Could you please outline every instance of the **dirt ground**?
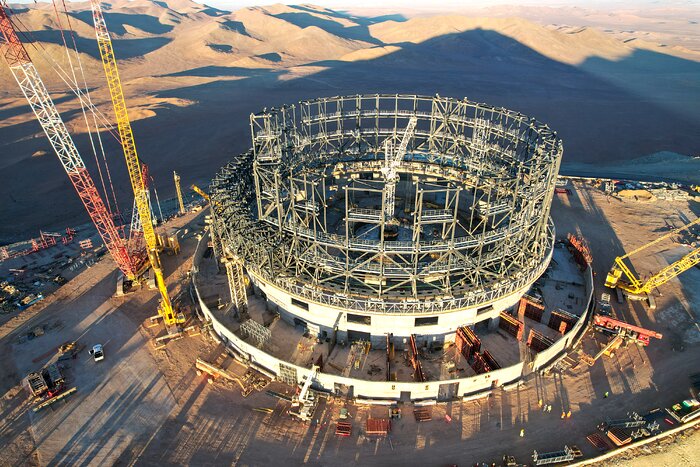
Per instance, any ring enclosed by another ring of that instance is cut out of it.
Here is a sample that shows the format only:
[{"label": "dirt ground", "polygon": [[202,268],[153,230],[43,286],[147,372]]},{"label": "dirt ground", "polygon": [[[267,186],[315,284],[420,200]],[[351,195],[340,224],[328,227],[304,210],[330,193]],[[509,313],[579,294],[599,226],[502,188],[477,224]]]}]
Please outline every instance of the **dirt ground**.
[{"label": "dirt ground", "polygon": [[[205,334],[170,342],[164,350],[156,350],[150,342],[161,327],[148,327],[149,317],[155,313],[156,297],[153,291],[141,291],[125,298],[113,298],[115,272],[111,261],[104,260],[78,276],[45,301],[1,325],[0,340],[4,358],[0,360],[0,444],[4,447],[0,465],[276,465],[283,462],[287,465],[470,465],[476,462],[498,462],[506,452],[522,462],[530,462],[533,449],[543,452],[562,449],[564,444],[579,446],[586,456],[597,454],[585,439],[604,418],[622,418],[629,411],[644,413],[688,397],[688,375],[697,371],[700,362],[695,311],[700,304],[700,270],[692,269],[665,285],[657,299],[658,308],[654,313],[638,302],[612,303],[616,316],[665,334],[663,340],[654,340],[648,348],[630,347],[618,351],[614,359],[603,357],[593,366],[533,376],[522,387],[477,401],[440,404],[431,407],[432,421],[415,422],[410,404],[402,405],[402,419],[395,423],[388,438],[371,438],[362,430],[367,416],[385,416],[386,408],[347,405],[353,425],[353,436],[339,439],[333,432],[343,400],[322,400],[313,423],[304,425],[287,416],[288,403],[261,392],[243,398],[238,389],[208,382],[193,369],[196,356],[212,360],[222,349]],[[661,201],[651,204],[611,199],[598,190],[577,182],[568,197],[554,199],[553,212],[559,238],[570,232],[581,232],[591,245],[599,297],[605,274],[615,256],[662,234],[668,223],[679,226],[683,214],[694,220],[699,210],[698,203]],[[71,384],[79,390],[67,402],[35,414],[20,379],[28,372],[40,368],[60,343],[76,339],[86,345],[105,344],[106,359],[96,364],[84,350],[65,370]],[[188,227],[180,256],[163,258],[173,296],[179,293],[174,284],[184,284],[203,219],[202,213],[174,219],[176,224]],[[692,464],[691,447],[698,442],[698,433],[664,446],[660,455],[653,446],[635,452],[634,465],[664,465],[674,459],[687,459]],[[635,268],[645,274],[682,252],[677,244],[656,255],[635,260]],[[39,323],[48,323],[46,335],[30,340],[20,338]],[[268,389],[290,394],[290,388],[274,382]],[[632,459],[627,455],[607,465],[631,465]],[[548,413],[539,408],[540,400],[554,409]],[[231,363],[231,371],[243,371],[238,364]],[[571,418],[561,419],[561,413],[571,411]],[[256,408],[272,409],[271,413],[259,412]]]},{"label": "dirt ground", "polygon": [[600,464],[603,467],[672,467],[680,465],[686,465],[691,466],[697,464],[697,448],[700,444],[700,429],[696,428],[683,433],[679,436],[673,436],[656,443],[636,449]]}]

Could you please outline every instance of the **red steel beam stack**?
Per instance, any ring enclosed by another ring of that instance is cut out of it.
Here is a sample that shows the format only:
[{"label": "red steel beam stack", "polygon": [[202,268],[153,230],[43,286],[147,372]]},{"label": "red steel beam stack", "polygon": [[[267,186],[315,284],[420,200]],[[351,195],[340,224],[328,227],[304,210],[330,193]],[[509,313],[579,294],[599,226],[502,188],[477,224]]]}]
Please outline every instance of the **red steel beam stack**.
[{"label": "red steel beam stack", "polygon": [[540,352],[548,348],[553,345],[553,341],[535,330],[531,329],[528,337],[527,344],[530,348],[536,352]]},{"label": "red steel beam stack", "polygon": [[501,367],[497,362],[490,352],[486,349],[482,355],[482,356],[484,360],[490,369],[490,371],[496,370],[501,368]]},{"label": "red steel beam stack", "polygon": [[468,363],[469,362],[473,354],[479,351],[481,347],[481,343],[479,338],[475,334],[469,327],[464,326],[457,329],[456,336],[456,344],[458,349]]},{"label": "red steel beam stack", "polygon": [[569,330],[574,326],[578,319],[579,318],[563,310],[554,310],[551,314],[548,326],[549,327],[558,331],[563,334]]},{"label": "red steel beam stack", "polygon": [[391,429],[391,421],[387,419],[383,419],[368,418],[366,424],[366,435],[387,435]]},{"label": "red steel beam stack", "polygon": [[583,237],[574,235],[570,233],[568,235],[569,244],[570,248],[569,248],[578,264],[583,268],[584,268],[590,264],[592,264],[592,257],[589,246],[586,241]]},{"label": "red steel beam stack", "polygon": [[335,435],[343,437],[347,437],[351,436],[352,432],[352,427],[351,423],[347,422],[338,422],[336,428],[336,430]]},{"label": "red steel beam stack", "polygon": [[521,341],[523,336],[524,328],[524,323],[518,320],[514,317],[504,312],[500,313],[499,327],[514,337],[519,341]]},{"label": "red steel beam stack", "polygon": [[475,352],[473,356],[473,360],[471,366],[477,374],[481,374],[489,372],[491,370],[487,363],[479,352]]},{"label": "red steel beam stack", "polygon": [[411,358],[411,363],[414,369],[414,379],[419,382],[425,382],[425,377],[419,359],[417,347],[415,338],[415,334],[410,336],[411,353],[410,360]]},{"label": "red steel beam stack", "polygon": [[540,322],[545,309],[544,305],[532,297],[525,295],[520,299],[518,311],[518,317],[524,316],[534,320],[535,321]]}]

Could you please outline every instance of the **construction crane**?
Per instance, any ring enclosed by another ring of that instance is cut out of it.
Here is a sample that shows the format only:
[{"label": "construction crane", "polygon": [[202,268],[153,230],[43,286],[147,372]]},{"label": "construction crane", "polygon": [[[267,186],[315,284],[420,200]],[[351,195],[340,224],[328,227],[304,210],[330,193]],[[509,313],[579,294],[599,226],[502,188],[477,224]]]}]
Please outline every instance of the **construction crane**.
[{"label": "construction crane", "polygon": [[388,222],[393,223],[394,219],[395,203],[396,185],[400,179],[398,173],[398,168],[406,153],[409,141],[415,130],[417,123],[417,117],[413,116],[409,121],[404,131],[403,136],[399,144],[398,148],[394,149],[394,143],[392,138],[388,138],[385,142],[385,157],[384,166],[380,169],[385,181],[384,192],[385,201],[384,202],[384,217]]},{"label": "construction crane", "polygon": [[[624,261],[630,257],[660,242],[689,229],[694,226],[700,224],[700,217],[692,222],[678,229],[676,229],[630,252],[623,256],[617,257],[613,266],[607,276],[605,284],[606,287],[622,289],[631,295],[640,297],[647,296],[655,288],[665,283],[694,266],[700,264],[700,246],[681,258],[645,280],[638,279]],[[623,274],[626,277],[627,281],[620,280]]]},{"label": "construction crane", "polygon": [[185,212],[185,210],[183,200],[180,183],[180,176],[174,171],[173,170],[173,175],[176,188],[177,196],[179,203],[179,211],[182,216]]},{"label": "construction crane", "polygon": [[304,421],[310,421],[319,402],[317,395],[311,389],[311,385],[314,383],[320,368],[316,365],[312,365],[311,372],[306,379],[298,394],[293,397],[291,406],[298,409],[290,412],[290,413]]},{"label": "construction crane", "polygon": [[614,356],[613,352],[619,348],[625,340],[623,335],[618,334],[611,339],[608,343],[603,346],[596,355],[592,356],[582,352],[581,358],[584,362],[590,366],[593,366],[598,359],[604,354],[610,357]]},{"label": "construction crane", "polygon": [[211,202],[209,195],[197,186],[193,184],[189,187],[198,194],[208,202],[212,203]]},{"label": "construction crane", "polygon": [[661,333],[636,326],[608,316],[597,314],[593,316],[593,327],[598,330],[608,333],[617,335],[621,335],[627,339],[633,341],[639,345],[644,346],[648,346],[650,342],[651,338],[660,339],[664,338]]},{"label": "construction crane", "polygon": [[148,195],[137,153],[135,142],[128,114],[111,40],[100,5],[97,0],[91,0],[94,24],[98,46],[104,69],[117,122],[118,130],[124,154],[145,241],[149,261],[154,273],[156,285],[161,296],[161,300],[158,312],[163,319],[167,329],[171,332],[174,326],[185,321],[184,316],[175,313],[169,297],[165,282],[158,252],[158,243],[152,220]]},{"label": "construction crane", "polygon": [[614,356],[613,352],[619,348],[624,341],[633,342],[641,346],[648,346],[650,342],[651,338],[662,339],[663,335],[655,331],[639,327],[605,315],[595,314],[593,318],[593,328],[608,334],[615,336],[603,346],[595,356],[591,356],[583,353],[580,358],[590,366],[593,366],[598,359],[604,354],[611,357]]},{"label": "construction crane", "polygon": [[140,275],[145,265],[144,259],[132,255],[127,246],[127,242],[115,224],[113,215],[106,206],[95,185],[66,127],[24,46],[20,40],[4,6],[4,2],[0,2],[0,30],[5,41],[0,45],[0,51],[9,65],[10,70],[35,115],[103,241],[105,246],[127,279],[134,280]]}]

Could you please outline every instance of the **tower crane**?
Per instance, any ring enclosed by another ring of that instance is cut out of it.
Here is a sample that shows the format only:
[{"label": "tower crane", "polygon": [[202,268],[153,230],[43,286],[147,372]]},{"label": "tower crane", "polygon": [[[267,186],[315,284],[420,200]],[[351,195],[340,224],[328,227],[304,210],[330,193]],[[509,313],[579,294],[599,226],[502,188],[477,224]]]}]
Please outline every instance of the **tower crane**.
[{"label": "tower crane", "polygon": [[165,283],[158,251],[158,243],[151,216],[148,194],[144,181],[138,157],[134,138],[126,106],[110,35],[105,22],[102,10],[97,0],[91,0],[91,5],[97,41],[116,117],[118,130],[134,195],[136,205],[140,218],[149,261],[154,273],[156,285],[159,291],[161,299],[158,311],[169,331],[176,325],[185,321],[184,316],[175,313]]},{"label": "tower crane", "polygon": [[[692,227],[700,224],[700,218],[697,219],[682,227],[674,230],[622,256],[616,258],[614,263],[606,278],[605,287],[618,288],[636,296],[643,296],[648,294],[655,288],[665,283],[694,266],[700,264],[700,246],[673,263],[665,267],[647,279],[643,280],[637,278],[625,262],[630,257],[679,233],[686,231]],[[624,274],[627,281],[620,280]]]},{"label": "tower crane", "polygon": [[409,141],[415,130],[417,122],[417,117],[413,116],[409,121],[404,131],[403,136],[399,144],[398,148],[394,149],[394,144],[393,139],[389,138],[385,141],[385,158],[384,165],[381,170],[385,180],[384,192],[385,196],[384,209],[384,217],[390,223],[394,221],[396,186],[400,179],[398,173],[398,168],[406,153]]},{"label": "tower crane", "polygon": [[127,242],[115,224],[112,214],[106,206],[78,151],[39,74],[18,36],[14,26],[4,6],[4,2],[0,2],[0,30],[4,41],[0,46],[0,52],[8,63],[11,72],[39,122],[51,145],[81,200],[106,247],[120,269],[129,280],[134,280],[140,275],[145,265],[144,260],[132,255],[127,246]]},{"label": "tower crane", "polygon": [[179,204],[180,213],[182,216],[185,212],[184,204],[182,194],[180,182],[180,177],[174,170],[173,173],[174,181],[175,183],[177,196]]}]

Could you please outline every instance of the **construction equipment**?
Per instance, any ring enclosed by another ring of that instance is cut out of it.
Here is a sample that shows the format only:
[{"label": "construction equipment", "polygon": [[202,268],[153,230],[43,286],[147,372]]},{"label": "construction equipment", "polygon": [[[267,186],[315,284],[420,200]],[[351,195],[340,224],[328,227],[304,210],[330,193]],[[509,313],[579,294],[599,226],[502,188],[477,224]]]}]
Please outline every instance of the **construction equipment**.
[{"label": "construction equipment", "polygon": [[45,393],[48,389],[46,382],[40,373],[32,372],[27,376],[27,380],[28,386],[30,391],[33,396],[37,397]]},{"label": "construction equipment", "polygon": [[175,184],[177,196],[179,204],[179,211],[180,215],[184,215],[185,213],[185,209],[182,194],[180,182],[180,177],[174,170],[173,172],[174,182]]},{"label": "construction equipment", "polygon": [[28,375],[26,379],[29,390],[34,397],[43,399],[44,401],[34,408],[35,412],[46,406],[50,405],[54,402],[65,396],[67,392],[75,391],[75,387],[70,391],[65,391],[65,378],[58,364],[52,363],[43,368],[38,372],[33,372]]},{"label": "construction equipment", "polygon": [[593,318],[593,328],[611,335],[615,336],[603,346],[595,356],[591,356],[585,353],[581,353],[581,359],[591,367],[602,355],[606,355],[610,357],[614,356],[614,351],[618,349],[626,341],[631,341],[643,346],[648,346],[651,338],[661,339],[664,336],[660,333],[642,328],[613,318],[605,315],[596,314]]},{"label": "construction equipment", "polygon": [[385,161],[384,166],[380,169],[385,181],[384,190],[384,215],[388,223],[396,224],[394,217],[396,192],[396,186],[399,180],[398,169],[406,153],[409,141],[415,131],[417,123],[417,117],[413,116],[410,119],[406,127],[400,142],[398,148],[394,149],[394,142],[392,138],[387,138],[385,142]]},{"label": "construction equipment", "polygon": [[[645,280],[638,279],[624,261],[625,260],[646,249],[689,229],[694,226],[700,224],[700,217],[680,228],[673,230],[662,236],[622,256],[616,258],[615,262],[606,278],[605,287],[619,288],[625,291],[632,298],[646,298],[653,289],[665,283],[694,266],[700,264],[700,247],[696,248],[678,260],[662,269],[658,272]],[[624,274],[628,282],[620,280]]]},{"label": "construction equipment", "polygon": [[680,423],[685,423],[700,418],[700,402],[696,399],[688,399],[676,404],[675,404],[670,408],[665,409],[667,413]]},{"label": "construction equipment", "polygon": [[152,221],[147,189],[144,182],[129,118],[111,40],[99,2],[95,0],[91,0],[91,4],[97,41],[116,117],[119,134],[136,203],[146,244],[149,261],[154,273],[156,285],[160,293],[161,299],[158,311],[163,320],[169,334],[177,334],[176,325],[185,321],[184,316],[175,312],[170,300],[164,278],[158,252],[158,242]]},{"label": "construction equipment", "polygon": [[193,184],[192,184],[190,188],[198,194],[208,202],[211,202],[211,199],[209,195],[197,186]]},{"label": "construction equipment", "polygon": [[105,245],[119,268],[130,281],[136,279],[147,265],[145,259],[134,256],[129,252],[126,241],[122,236],[114,222],[114,217],[107,207],[97,189],[63,121],[24,46],[20,40],[4,6],[0,3],[0,31],[5,41],[0,46],[0,51],[5,58],[13,75],[39,122]]},{"label": "construction equipment", "polygon": [[616,336],[600,349],[600,350],[595,356],[591,356],[585,353],[581,353],[581,358],[584,362],[590,366],[593,366],[595,363],[602,355],[613,356],[613,351],[619,348],[624,341],[624,337],[621,335],[616,335]]},{"label": "construction equipment", "polygon": [[621,335],[627,340],[631,340],[642,346],[648,346],[651,338],[661,339],[664,337],[661,333],[643,328],[606,316],[596,314],[593,318],[593,327],[598,330],[612,334]]},{"label": "construction equipment", "polygon": [[48,407],[61,400],[63,400],[67,397],[73,394],[78,390],[74,387],[63,391],[47,399],[33,407],[32,411],[36,413],[44,408]]},{"label": "construction equipment", "polygon": [[318,397],[316,392],[310,388],[313,383],[319,370],[319,366],[313,364],[310,375],[306,379],[298,394],[292,399],[292,407],[298,409],[290,411],[290,414],[297,417],[303,421],[309,421],[313,416],[313,414],[318,404]]}]

